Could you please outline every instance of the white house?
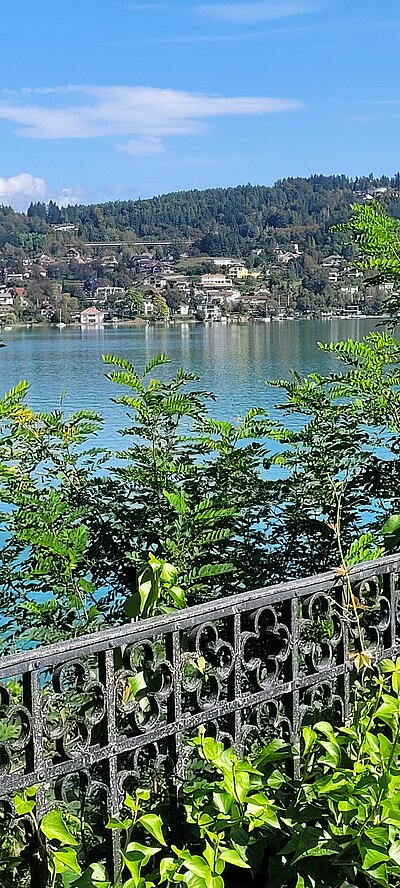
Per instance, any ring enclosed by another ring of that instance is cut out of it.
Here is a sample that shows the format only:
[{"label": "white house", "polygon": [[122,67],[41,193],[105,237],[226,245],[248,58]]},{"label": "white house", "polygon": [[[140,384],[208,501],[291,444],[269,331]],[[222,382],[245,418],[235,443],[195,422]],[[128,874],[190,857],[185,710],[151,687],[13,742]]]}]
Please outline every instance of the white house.
[{"label": "white house", "polygon": [[8,306],[12,307],[14,303],[14,295],[8,290],[2,289],[0,292],[0,305],[1,307]]},{"label": "white house", "polygon": [[88,327],[101,326],[104,322],[105,313],[93,306],[82,311],[80,317],[80,322],[82,327]]},{"label": "white house", "polygon": [[228,287],[232,287],[232,280],[226,277],[226,275],[218,273],[219,274],[206,274],[202,275],[201,279],[201,283],[203,287],[213,288]]},{"label": "white house", "polygon": [[342,266],[344,262],[343,257],[337,254],[332,254],[324,259],[322,262],[323,267],[331,268],[338,267]]},{"label": "white house", "polygon": [[95,300],[98,302],[105,302],[110,297],[117,296],[122,297],[125,293],[125,287],[110,286],[98,287],[95,292]]},{"label": "white house", "polygon": [[214,257],[216,258],[213,258],[213,264],[218,268],[227,268],[233,265],[237,264],[237,260],[236,260],[232,258],[218,257]]},{"label": "white house", "polygon": [[72,223],[62,223],[58,224],[52,224],[52,228],[56,231],[76,231],[78,230],[78,226]]}]

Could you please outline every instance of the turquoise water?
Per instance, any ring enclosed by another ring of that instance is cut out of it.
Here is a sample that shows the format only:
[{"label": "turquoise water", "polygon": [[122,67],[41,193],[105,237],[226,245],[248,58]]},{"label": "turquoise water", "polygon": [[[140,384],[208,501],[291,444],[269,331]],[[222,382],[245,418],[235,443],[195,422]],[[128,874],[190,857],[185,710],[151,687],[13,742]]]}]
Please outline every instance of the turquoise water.
[{"label": "turquoise water", "polygon": [[128,358],[139,370],[155,354],[164,350],[171,360],[173,369],[181,365],[201,376],[203,388],[216,393],[218,400],[211,408],[214,415],[231,419],[241,415],[253,405],[271,409],[279,396],[279,392],[266,386],[267,379],[286,377],[292,367],[302,373],[331,369],[337,364],[331,357],[319,351],[315,342],[343,339],[347,337],[360,338],[376,326],[375,319],[335,319],[330,321],[297,321],[243,324],[177,325],[140,328],[105,328],[83,331],[79,328],[52,329],[48,328],[17,329],[2,336],[7,348],[0,349],[1,384],[0,392],[4,392],[21,379],[27,379],[31,385],[28,401],[33,408],[50,410],[58,406],[64,392],[64,409],[68,412],[81,408],[96,409],[104,414],[106,422],[100,441],[110,446],[120,446],[117,431],[123,424],[123,411],[109,400],[117,391],[105,377],[105,368],[101,358],[102,353],[113,353]]}]

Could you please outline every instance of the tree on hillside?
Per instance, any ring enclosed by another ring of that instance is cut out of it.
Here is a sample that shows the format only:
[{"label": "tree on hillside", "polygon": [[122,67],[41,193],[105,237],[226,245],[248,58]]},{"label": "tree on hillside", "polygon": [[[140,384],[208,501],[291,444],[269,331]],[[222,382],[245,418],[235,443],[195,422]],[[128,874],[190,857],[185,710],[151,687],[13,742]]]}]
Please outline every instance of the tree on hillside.
[{"label": "tree on hillside", "polygon": [[139,315],[143,312],[144,306],[144,295],[142,291],[137,288],[131,287],[127,292],[127,301],[129,302],[130,306],[132,312]]},{"label": "tree on hillside", "polygon": [[169,311],[167,303],[164,297],[160,293],[155,293],[153,297],[154,318],[158,320],[165,320],[169,315]]}]

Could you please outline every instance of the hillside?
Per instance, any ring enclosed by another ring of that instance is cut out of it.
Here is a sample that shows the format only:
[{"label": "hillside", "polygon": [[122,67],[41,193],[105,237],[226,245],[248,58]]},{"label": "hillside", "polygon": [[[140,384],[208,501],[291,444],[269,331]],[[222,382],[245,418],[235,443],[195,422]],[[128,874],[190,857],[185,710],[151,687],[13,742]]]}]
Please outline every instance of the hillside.
[{"label": "hillside", "polygon": [[[0,249],[7,243],[34,250],[44,245],[55,232],[54,225],[76,225],[76,232],[57,233],[57,241],[83,242],[115,240],[122,237],[128,243],[147,238],[188,242],[191,248],[210,255],[221,255],[227,252],[246,256],[256,247],[267,248],[294,238],[300,242],[301,248],[334,249],[335,240],[330,231],[331,225],[348,217],[349,205],[361,195],[382,186],[398,192],[398,176],[391,180],[386,177],[350,179],[342,175],[326,177],[316,175],[306,179],[284,179],[271,187],[247,185],[232,188],[172,193],[146,200],[118,201],[97,205],[79,205],[60,208],[52,202],[31,204],[26,216],[4,207],[0,209]],[[391,212],[400,215],[400,200],[391,199]]]},{"label": "hillside", "polygon": [[[221,312],[263,315],[286,312],[352,311],[355,304],[361,312],[380,312],[386,293],[381,288],[365,291],[365,282],[351,271],[352,248],[331,227],[349,219],[351,203],[380,199],[391,214],[400,217],[400,176],[350,179],[342,175],[326,177],[316,175],[306,179],[284,179],[271,187],[244,185],[233,188],[173,193],[145,200],[111,202],[99,205],[59,207],[54,203],[32,203],[25,215],[0,206],[0,268],[4,291],[0,298],[0,322],[56,320],[61,309],[67,320],[78,318],[81,310],[91,304],[99,305],[107,318],[133,319],[145,310],[156,317],[178,312],[183,301],[195,316],[214,317],[215,306]],[[220,287],[213,271],[224,268]],[[219,257],[230,257],[230,265],[216,262]],[[134,288],[140,289],[141,297],[131,295]],[[157,307],[152,306],[157,292]]]},{"label": "hillside", "polygon": [[275,234],[278,242],[298,235],[305,247],[309,235],[316,236],[317,245],[333,241],[328,232],[331,223],[347,218],[349,204],[355,199],[355,192],[378,186],[383,181],[359,180],[351,181],[343,176],[324,177],[314,176],[309,179],[289,179],[276,183],[273,187],[245,185],[234,188],[174,193],[140,201],[120,201],[99,205],[69,207],[59,210],[54,204],[47,208],[42,204],[31,205],[27,217],[32,221],[74,224],[78,226],[77,237],[86,241],[113,240],[122,235],[128,240],[154,238],[190,241],[194,248],[211,255],[230,253],[246,255],[256,246],[268,246]]}]

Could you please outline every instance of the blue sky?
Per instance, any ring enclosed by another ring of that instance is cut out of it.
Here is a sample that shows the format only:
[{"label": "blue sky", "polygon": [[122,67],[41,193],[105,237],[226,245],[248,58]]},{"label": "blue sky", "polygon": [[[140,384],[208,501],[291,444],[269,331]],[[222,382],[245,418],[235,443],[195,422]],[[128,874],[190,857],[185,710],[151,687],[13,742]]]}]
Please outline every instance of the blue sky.
[{"label": "blue sky", "polygon": [[55,199],[62,203],[145,197],[174,190],[252,183],[270,184],[277,178],[317,173],[395,173],[400,166],[400,89],[398,59],[400,32],[400,0],[273,0],[244,2],[177,0],[154,2],[127,0],[34,0],[3,0],[0,108],[0,201],[23,209],[31,199]]}]

